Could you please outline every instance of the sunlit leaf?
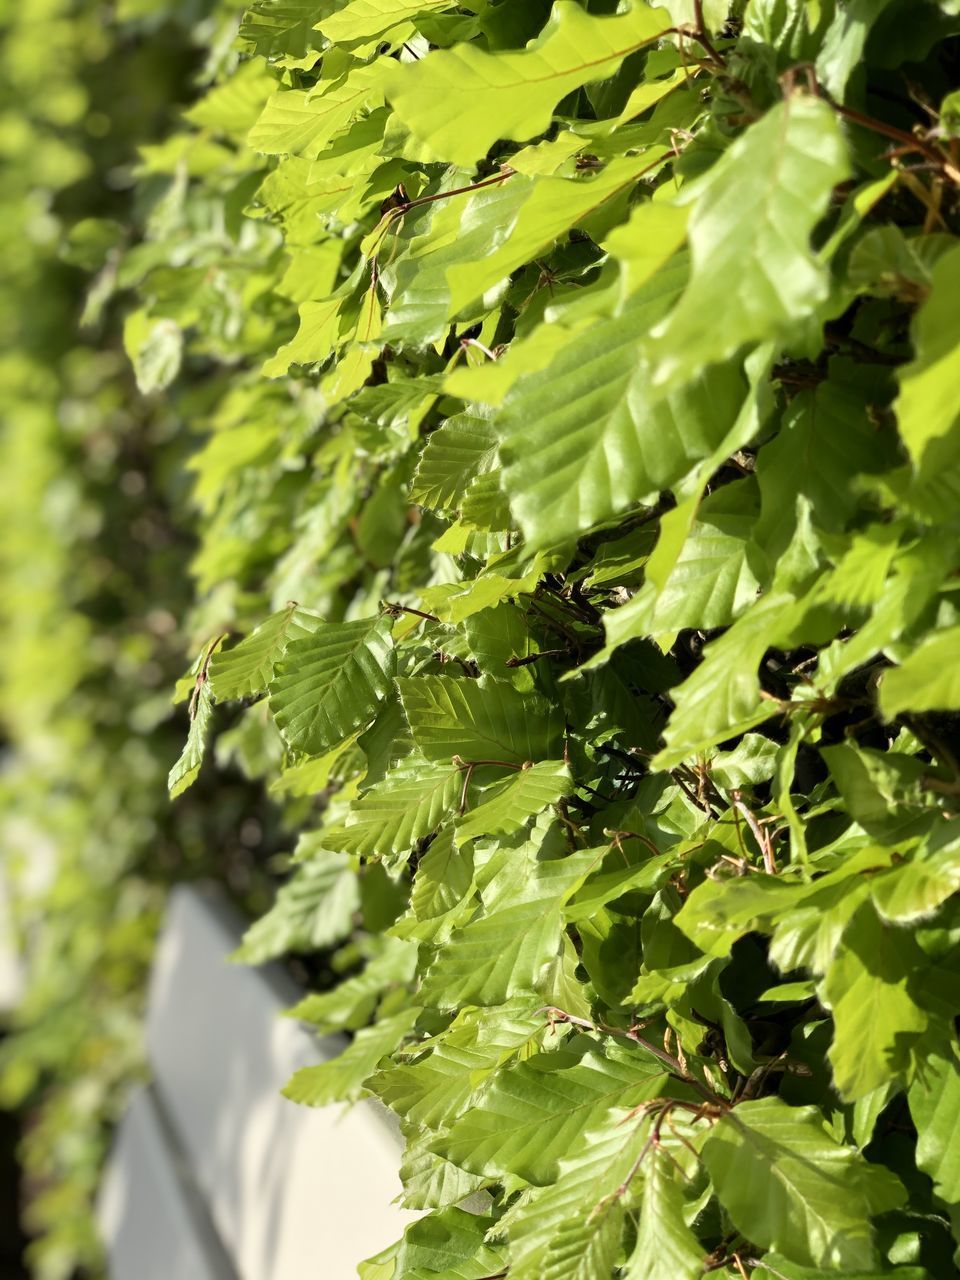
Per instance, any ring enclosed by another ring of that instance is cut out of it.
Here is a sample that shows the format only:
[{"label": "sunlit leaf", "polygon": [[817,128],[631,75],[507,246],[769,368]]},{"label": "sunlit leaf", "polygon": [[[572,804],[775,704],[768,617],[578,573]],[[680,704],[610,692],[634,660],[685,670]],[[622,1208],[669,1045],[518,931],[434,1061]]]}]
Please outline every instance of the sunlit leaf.
[{"label": "sunlit leaf", "polygon": [[815,260],[809,241],[815,225],[825,209],[833,188],[847,176],[849,165],[841,132],[831,109],[819,99],[796,94],[774,108],[725,152],[688,198],[694,200],[688,231],[692,262],[690,282],[673,312],[655,328],[651,351],[657,384],[666,387],[682,384],[712,362],[728,359],[743,345],[781,334],[827,298],[828,282],[825,268]]},{"label": "sunlit leaf", "polygon": [[390,690],[395,663],[389,616],[348,623],[322,624],[309,636],[290,641],[270,683],[270,709],[284,738],[293,749],[318,756],[367,723]]},{"label": "sunlit leaf", "polygon": [[724,1115],[703,1146],[703,1156],[720,1199],[734,1223],[748,1223],[754,1240],[803,1265],[836,1270],[867,1271],[875,1266],[876,1254],[870,1223],[871,1217],[902,1204],[906,1194],[895,1177],[883,1168],[869,1164],[852,1148],[840,1144],[829,1134],[815,1108],[789,1107],[777,1097],[745,1102]]},{"label": "sunlit leaf", "polygon": [[628,13],[606,18],[590,16],[569,0],[558,0],[552,20],[535,43],[522,51],[490,54],[468,44],[434,52],[416,64],[397,68],[386,88],[390,102],[406,126],[427,145],[434,156],[468,167],[483,156],[498,138],[529,139],[547,129],[554,105],[564,96],[584,84],[611,75],[625,58],[656,40],[670,24],[664,15],[636,1]]}]

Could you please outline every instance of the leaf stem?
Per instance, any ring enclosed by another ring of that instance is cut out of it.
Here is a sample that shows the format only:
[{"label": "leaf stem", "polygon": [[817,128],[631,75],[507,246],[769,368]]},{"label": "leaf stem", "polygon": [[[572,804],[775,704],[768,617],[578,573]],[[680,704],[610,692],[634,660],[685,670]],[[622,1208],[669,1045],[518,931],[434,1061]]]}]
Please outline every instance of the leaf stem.
[{"label": "leaf stem", "polygon": [[564,1022],[603,1034],[628,1039],[652,1055],[665,1066],[675,1078],[691,1086],[708,1102],[719,1106],[726,1110],[729,1104],[691,1075],[678,1058],[641,1036],[633,1028],[625,1029],[613,1027],[603,1023],[591,1021],[569,1013],[555,1006],[547,1005],[536,1012],[548,1014],[552,1022]]},{"label": "leaf stem", "polygon": [[497,759],[482,759],[465,761],[458,756],[453,756],[453,762],[457,768],[472,769],[479,767],[498,767],[510,769],[519,772],[526,768],[526,764],[520,764]]},{"label": "leaf stem", "polygon": [[570,656],[570,649],[553,649],[540,651],[523,657],[513,656],[505,661],[505,667],[512,669],[521,668],[535,663],[545,658]]},{"label": "leaf stem", "polygon": [[460,195],[469,194],[490,186],[500,184],[515,175],[516,171],[508,166],[504,166],[499,174],[484,180],[446,191],[438,192],[431,195],[418,197],[398,204],[388,211],[386,216],[391,219],[399,217],[416,208],[424,206]]},{"label": "leaf stem", "polygon": [[220,646],[228,638],[229,632],[223,632],[210,640],[205,648],[202,662],[196,677],[194,686],[188,706],[188,715],[191,722],[195,719],[201,689],[208,679],[208,669],[213,656]]}]

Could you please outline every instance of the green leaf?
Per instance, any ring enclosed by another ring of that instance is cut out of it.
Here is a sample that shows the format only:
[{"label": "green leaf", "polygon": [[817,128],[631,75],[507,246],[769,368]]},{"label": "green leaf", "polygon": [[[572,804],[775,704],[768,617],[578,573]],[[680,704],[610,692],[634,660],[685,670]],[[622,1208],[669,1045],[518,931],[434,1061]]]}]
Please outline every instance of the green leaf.
[{"label": "green leaf", "polygon": [[333,14],[317,23],[317,29],[333,44],[342,46],[370,41],[383,36],[404,23],[417,20],[421,15],[440,10],[452,8],[450,0],[350,0],[346,5]]},{"label": "green leaf", "polygon": [[871,229],[858,239],[851,253],[848,274],[849,281],[864,291],[896,295],[902,290],[912,289],[925,297],[933,283],[933,268],[942,256],[954,247],[951,237],[935,234],[907,238],[898,226],[884,225]]},{"label": "green leaf", "polygon": [[917,1166],[933,1179],[937,1195],[949,1205],[960,1203],[960,1061],[955,1043],[951,1041],[937,1045],[933,1052],[925,1056],[924,1064],[908,1090],[908,1099],[911,1115],[918,1132],[917,1151]]},{"label": "green leaf", "polygon": [[832,693],[843,678],[887,649],[895,652],[894,647],[912,629],[942,585],[949,561],[948,545],[943,540],[927,537],[899,552],[894,559],[891,576],[884,585],[883,595],[864,624],[850,638],[836,641],[821,653],[816,678],[817,687]]},{"label": "green leaf", "polygon": [[456,825],[456,838],[459,843],[484,835],[510,834],[518,830],[530,819],[569,794],[573,785],[568,766],[562,761],[543,761],[526,768],[522,768],[512,777],[487,789],[483,794],[481,803],[467,813]]},{"label": "green leaf", "polygon": [[755,514],[737,483],[721,489],[702,504],[697,519],[683,543],[670,575],[660,591],[652,581],[624,606],[605,615],[604,622],[608,653],[633,639],[644,636],[671,635],[687,627],[708,630],[730,624],[757,597],[758,583],[749,563]]},{"label": "green leaf", "polygon": [[319,37],[314,34],[314,24],[326,5],[325,0],[255,0],[243,18],[240,28],[240,38],[252,44],[258,53],[268,58],[286,55],[301,59],[311,48],[319,48]]},{"label": "green leaf", "polygon": [[[529,184],[530,190],[513,219],[492,227],[488,251],[478,258],[475,254],[464,260],[463,254],[446,269],[449,292],[448,315],[455,315],[517,269],[547,250],[571,229],[589,223],[590,217],[619,195],[630,192],[641,175],[649,171],[658,157],[669,158],[665,146],[652,157],[650,153],[613,159],[599,174],[579,174],[574,177],[542,176]],[[470,209],[464,213],[462,228],[471,227]],[[670,251],[665,244],[661,251],[665,260]],[[519,187],[522,180],[513,179],[511,186]]]},{"label": "green leaf", "polygon": [[[460,1204],[468,1197],[484,1188],[486,1180],[462,1170],[431,1151],[428,1145],[431,1135],[425,1134],[409,1138],[400,1169],[401,1180],[404,1186],[403,1208],[417,1210],[443,1209]],[[483,1276],[489,1273],[488,1265],[483,1271]]]},{"label": "green leaf", "polygon": [[713,782],[728,791],[758,785],[773,778],[780,749],[779,744],[759,734],[746,733],[736,748],[725,752],[716,752],[709,760],[710,777]]},{"label": "green leaf", "polygon": [[871,895],[881,918],[894,923],[910,923],[931,915],[948,899],[960,889],[960,858],[957,853],[960,836],[957,821],[936,824],[908,860],[899,863],[877,879],[871,888]]},{"label": "green leaf", "polygon": [[603,247],[619,262],[623,294],[627,296],[638,291],[658,269],[662,267],[684,242],[690,213],[686,207],[659,201],[650,200],[635,206],[627,222],[614,228],[606,238]]},{"label": "green leaf", "polygon": [[464,631],[470,650],[482,673],[488,675],[509,673],[513,684],[520,689],[533,689],[535,680],[527,665],[508,669],[507,663],[514,659],[526,658],[539,651],[539,646],[528,626],[522,608],[513,604],[504,603],[473,614],[465,620]]},{"label": "green leaf", "polygon": [[180,756],[169,772],[168,779],[168,791],[171,798],[175,798],[189,788],[196,780],[202,764],[212,716],[212,697],[209,682],[204,680],[200,686],[192,706],[192,711],[188,736]]},{"label": "green leaf", "polygon": [[926,636],[922,644],[907,656],[901,665],[882,673],[879,690],[880,705],[886,719],[891,719],[908,711],[953,710],[960,708],[960,676],[956,659],[960,648],[960,627],[952,627],[941,631],[935,631]]},{"label": "green leaf", "polygon": [[191,668],[189,674],[178,685],[178,701],[189,696],[188,708],[190,721],[187,739],[180,756],[168,773],[168,791],[171,799],[180,795],[195,782],[202,765],[212,717],[213,701],[209,678],[209,666],[221,647],[224,637],[220,636],[208,644],[204,651]]},{"label": "green leaf", "polygon": [[183,354],[184,339],[181,327],[171,318],[152,318],[146,310],[141,309],[128,316],[123,332],[124,347],[133,365],[138,389],[142,394],[147,395],[162,391],[172,383],[179,372]]},{"label": "green leaf", "polygon": [[615,1107],[631,1107],[661,1094],[669,1083],[660,1064],[637,1049],[632,1052],[611,1049],[606,1053],[586,1042],[586,1051],[574,1057],[566,1050],[541,1054],[497,1074],[489,1089],[433,1147],[459,1166],[488,1177],[518,1176],[539,1187],[557,1181],[561,1160]]},{"label": "green leaf", "polygon": [[656,767],[669,769],[695,753],[760,724],[773,714],[774,706],[762,698],[759,677],[759,665],[767,649],[776,644],[780,635],[800,613],[797,601],[784,592],[762,597],[725,633],[706,647],[702,663],[673,693],[676,706],[664,732],[666,745],[655,759]]},{"label": "green leaf", "polygon": [[565,317],[570,323],[561,323],[560,318],[536,327],[529,336],[515,338],[508,349],[497,361],[478,366],[460,365],[446,376],[444,386],[449,393],[464,399],[499,407],[519,377],[544,369],[560,348],[564,347],[573,333],[588,326],[593,316],[605,310],[603,295],[592,291],[581,301],[589,306],[575,317]]},{"label": "green leaf", "polygon": [[[539,254],[549,253],[554,244],[577,226],[591,227],[599,219],[618,219],[623,202],[640,175],[669,154],[661,147],[652,160],[650,154],[615,158],[599,172],[575,170],[570,176],[529,176],[516,174],[474,190],[465,200],[425,214],[409,249],[394,266],[384,269],[384,280],[392,287],[384,337],[391,341],[434,341],[441,337],[450,318],[469,315],[482,305],[484,296]],[[438,196],[459,179],[452,175],[442,184]],[[504,377],[495,370],[487,374],[500,384]],[[469,370],[459,372],[467,375],[467,389],[472,386]]]},{"label": "green leaf", "polygon": [[[442,930],[445,938],[454,925],[463,923],[472,910],[474,885],[473,860],[469,850],[460,849],[454,842],[454,832],[452,824],[440,832],[418,864],[411,893],[410,910],[420,927],[411,929],[402,935],[420,937],[428,941],[435,941]],[[398,922],[394,929],[399,930],[404,922]]]},{"label": "green leaf", "polygon": [[867,1163],[854,1148],[841,1145],[828,1133],[815,1107],[790,1107],[776,1097],[744,1102],[723,1116],[704,1144],[703,1157],[719,1198],[738,1230],[749,1231],[754,1244],[769,1248],[802,1265],[830,1270],[866,1271],[877,1265],[870,1222],[872,1216],[896,1207],[907,1198],[897,1179],[884,1168]]},{"label": "green leaf", "polygon": [[462,770],[454,766],[431,763],[414,756],[391,768],[382,780],[368,791],[352,807],[345,821],[340,825],[325,829],[324,838],[332,847],[369,858],[393,858],[407,854],[421,840],[434,833],[461,799],[464,781]]},{"label": "green leaf", "polygon": [[685,541],[669,578],[656,597],[648,633],[668,633],[691,627],[706,630],[730,624],[756,597],[759,584],[748,562],[749,540],[754,515],[748,482],[726,486],[701,504],[697,519]]},{"label": "green leaf", "polygon": [[274,906],[247,930],[233,958],[244,963],[255,965],[289,952],[306,952],[329,947],[349,934],[360,900],[358,879],[347,858],[343,855],[320,849],[296,870],[291,880],[279,889]]},{"label": "green leaf", "polygon": [[[730,12],[730,0],[703,0],[699,8],[707,29],[712,33],[718,33],[724,27]],[[665,9],[670,13],[675,24],[679,26],[696,27],[698,10],[693,0],[660,0],[658,7]]]},{"label": "green leaf", "polygon": [[857,473],[875,470],[884,459],[862,395],[854,389],[827,381],[813,392],[801,391],[789,405],[776,438],[760,452],[756,469],[761,496],[761,513],[754,537],[773,565],[782,556],[795,532],[797,494],[807,499],[817,527],[830,532],[842,529],[857,503],[851,480]]},{"label": "green leaf", "polygon": [[351,737],[323,756],[299,758],[295,763],[287,760],[281,768],[280,774],[271,784],[270,789],[273,794],[281,797],[314,796],[325,790],[335,776],[341,772],[345,762],[350,762],[350,750],[355,740]]},{"label": "green leaf", "polygon": [[802,898],[802,888],[791,881],[759,875],[720,880],[705,880],[691,893],[676,917],[676,924],[702,950],[711,955],[728,955],[734,943],[742,934],[756,930],[769,920],[785,912]]},{"label": "green leaf", "polygon": [[[417,947],[387,936],[360,973],[341,982],[330,991],[307,996],[289,1011],[289,1016],[312,1025],[321,1033],[355,1028],[368,1022],[378,1002],[387,990],[404,986],[412,980],[416,971]],[[328,947],[333,938],[315,944]]]},{"label": "green leaf", "polygon": [[537,1008],[537,999],[528,995],[491,1008],[468,1008],[459,1013],[444,1032],[423,1046],[424,1054],[414,1062],[392,1063],[371,1080],[370,1088],[388,1105],[411,1125],[437,1130],[457,1119],[465,1110],[469,1101],[502,1066],[518,1055],[538,1046],[547,1028],[546,1021]]},{"label": "green leaf", "polygon": [[852,606],[871,607],[884,597],[888,574],[895,560],[902,531],[897,526],[880,525],[871,527],[861,535],[854,535],[849,548],[839,560],[824,587],[824,593],[831,601]]},{"label": "green leaf", "polygon": [[374,1072],[382,1058],[396,1049],[416,1023],[421,1010],[413,1008],[379,1019],[375,1025],[359,1031],[350,1043],[338,1056],[320,1064],[299,1068],[281,1092],[294,1103],[310,1106],[324,1106],[335,1102],[356,1100],[364,1094],[364,1084]]},{"label": "green leaf", "polygon": [[587,1134],[568,1158],[561,1161],[557,1180],[552,1186],[510,1213],[508,1226],[510,1274],[516,1280],[593,1280],[610,1275],[619,1252],[625,1212],[624,1195],[617,1192],[628,1185],[642,1143],[644,1127],[617,1110],[596,1130]]},{"label": "green leaf", "polygon": [[241,62],[230,78],[212,88],[183,115],[194,124],[239,139],[252,127],[271,93],[276,88],[276,80],[267,67],[252,60],[247,62]]},{"label": "green leaf", "polygon": [[823,39],[823,43],[816,61],[816,69],[820,81],[832,95],[842,100],[849,79],[862,60],[865,46],[871,27],[889,5],[892,0],[850,0],[845,6],[837,9]]},{"label": "green leaf", "polygon": [[[764,1280],[769,1276],[777,1280],[822,1280],[825,1274],[829,1274],[832,1280],[887,1280],[892,1277],[896,1280],[930,1280],[930,1273],[925,1267],[897,1266],[892,1269],[882,1265],[868,1271],[840,1271],[832,1270],[827,1273],[819,1269],[799,1266],[776,1252],[758,1260],[757,1273]],[[917,1237],[906,1234],[905,1242],[909,1249]]]},{"label": "green leaf", "polygon": [[218,701],[244,698],[260,693],[270,684],[276,663],[284,654],[289,642],[312,633],[321,622],[320,617],[294,605],[289,605],[284,609],[274,613],[231,649],[218,651],[210,662],[209,680],[212,693]]},{"label": "green leaf", "polygon": [[371,453],[387,452],[385,446],[395,446],[397,453],[402,452],[416,435],[426,415],[435,402],[441,386],[441,378],[424,375],[416,379],[398,378],[389,382],[373,386],[366,386],[349,400],[350,422],[363,446]]},{"label": "green leaf", "polygon": [[391,637],[392,623],[388,615],[349,623],[320,623],[312,635],[289,642],[270,684],[270,709],[286,742],[292,749],[319,756],[368,723],[391,689],[396,659]]},{"label": "green leaf", "polygon": [[335,136],[365,109],[383,104],[381,87],[388,58],[368,64],[358,66],[335,81],[322,81],[312,90],[283,89],[271,95],[248,136],[247,143],[254,151],[269,155],[301,155],[309,159],[316,159]]},{"label": "green leaf", "polygon": [[447,419],[439,429],[430,435],[419,462],[410,489],[411,500],[425,507],[439,511],[455,510],[473,479],[491,469],[495,464],[498,440],[496,432],[485,418],[469,414],[460,414]]},{"label": "green leaf", "polygon": [[909,1065],[912,1042],[927,1028],[928,1016],[915,1002],[909,988],[911,974],[925,959],[910,932],[881,921],[871,903],[863,904],[842,934],[841,945],[818,990],[822,1001],[833,1013],[834,1036],[829,1055],[836,1086],[845,1100],[855,1101],[903,1074]]},{"label": "green leaf", "polygon": [[500,1251],[484,1242],[492,1220],[456,1207],[451,1207],[424,1217],[407,1228],[397,1254],[396,1270],[392,1274],[392,1280],[481,1280],[502,1270],[503,1260]]},{"label": "green leaf", "polygon": [[308,364],[321,363],[333,355],[339,344],[341,311],[344,304],[345,290],[341,288],[322,301],[306,301],[298,308],[299,326],[296,335],[263,364],[262,375],[269,378],[280,378],[295,364]]},{"label": "green leaf", "polygon": [[655,1148],[651,1151],[644,1169],[643,1194],[635,1247],[624,1272],[624,1280],[700,1280],[707,1261],[704,1250],[684,1220],[684,1196],[671,1155]]},{"label": "green leaf", "polygon": [[557,756],[559,752],[561,723],[558,709],[520,694],[510,683],[485,678],[482,683],[468,679],[424,676],[416,678],[402,678],[397,681],[405,713],[417,747],[426,759],[447,764],[456,757],[467,763],[521,765]]},{"label": "green leaf", "polygon": [[497,424],[503,438],[504,485],[513,511],[531,547],[559,544],[633,506],[653,500],[685,475],[692,463],[710,455],[735,421],[746,391],[746,382],[734,364],[711,369],[679,390],[660,398],[652,392],[649,368],[637,340],[675,296],[684,274],[683,264],[659,272],[650,284],[629,300],[621,316],[599,320],[567,344],[544,370],[520,379],[508,395]]},{"label": "green leaf", "polygon": [[[688,896],[675,918],[676,925],[703,951],[714,956],[728,956],[737,939],[748,932],[775,933],[771,955],[781,968],[792,969],[805,964],[822,973],[826,965],[814,964],[812,952],[832,960],[839,937],[860,902],[869,895],[869,877],[889,865],[894,855],[891,849],[871,844],[853,851],[831,871],[811,882],[758,873],[725,879],[713,878],[702,881]],[[779,949],[789,952],[789,960],[778,956]],[[824,932],[826,940],[818,939],[818,929]]]},{"label": "green leaf", "polygon": [[650,350],[656,383],[666,389],[698,376],[706,365],[729,359],[744,345],[781,336],[828,297],[828,276],[810,248],[812,229],[826,209],[833,188],[847,176],[849,168],[844,142],[834,111],[820,99],[796,93],[772,109],[732,144],[686,199],[695,199],[688,230],[692,262],[690,281],[675,309],[654,331]]},{"label": "green leaf", "polygon": [[582,883],[596,861],[596,851],[587,850],[556,860],[538,863],[526,884],[511,885],[506,901],[487,903],[484,912],[456,931],[425,973],[419,998],[428,1006],[453,1009],[467,1003],[494,1005],[521,993],[537,991],[549,977],[549,967],[559,959],[563,934],[562,905]]},{"label": "green leaf", "polygon": [[573,923],[596,916],[601,907],[633,891],[654,893],[669,876],[669,865],[676,860],[672,853],[644,857],[638,864],[624,866],[616,866],[622,855],[618,849],[604,858],[603,867],[617,867],[591,875],[584,884],[565,905],[564,915],[567,920]]},{"label": "green leaf", "polygon": [[[452,316],[451,295],[448,274],[457,264],[473,264],[473,270],[482,274],[484,269],[476,263],[509,236],[534,185],[531,179],[516,177],[477,189],[466,199],[441,200],[417,212],[416,233],[408,251],[402,254],[394,266],[387,266],[384,273],[390,296],[384,324],[384,340],[391,342],[425,343],[441,340]],[[463,173],[451,165],[435,195],[442,197],[463,187]],[[387,254],[387,231],[370,236],[369,251]],[[393,238],[400,235],[396,224]]]},{"label": "green leaf", "polygon": [[415,63],[397,67],[387,82],[387,95],[402,123],[427,146],[431,155],[468,169],[500,139],[527,140],[548,129],[554,104],[583,84],[610,76],[625,58],[654,41],[670,25],[663,15],[635,1],[629,12],[611,17],[593,17],[569,0],[557,0],[551,20],[538,39],[522,51],[489,54],[469,43],[434,52]]},{"label": "green leaf", "polygon": [[821,976],[828,969],[835,955],[846,925],[869,894],[869,884],[862,878],[846,885],[828,876],[814,882],[815,887],[812,893],[803,895],[803,899],[796,908],[784,913],[772,927],[770,958],[783,973],[803,968]]},{"label": "green leaf", "polygon": [[895,843],[924,829],[928,819],[922,781],[927,771],[924,762],[913,756],[840,744],[822,749],[823,758],[852,818],[872,836],[884,843]]},{"label": "green leaf", "polygon": [[960,283],[960,248],[955,248],[939,259],[933,269],[933,284],[928,298],[917,314],[912,327],[915,359],[899,371],[900,393],[895,405],[900,433],[915,465],[921,467],[931,443],[945,437],[958,418],[955,390],[960,373],[960,326],[954,305]]}]

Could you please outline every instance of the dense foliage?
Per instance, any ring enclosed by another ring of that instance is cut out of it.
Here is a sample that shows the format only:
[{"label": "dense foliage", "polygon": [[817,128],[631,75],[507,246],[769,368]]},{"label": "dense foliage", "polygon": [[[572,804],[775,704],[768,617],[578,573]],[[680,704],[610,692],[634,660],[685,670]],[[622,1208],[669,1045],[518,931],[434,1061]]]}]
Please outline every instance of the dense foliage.
[{"label": "dense foliage", "polygon": [[169,785],[188,804],[208,745],[267,785],[288,826],[302,830],[289,880],[242,949],[247,960],[332,947],[343,982],[305,998],[296,1013],[319,1029],[356,1033],[339,1060],[298,1072],[285,1092],[308,1106],[375,1093],[401,1117],[406,1204],[428,1212],[396,1247],[361,1267],[363,1280],[698,1280],[703,1275],[951,1277],[960,1229],[960,1081],[954,1020],[960,1005],[960,667],[957,663],[960,314],[960,4],[949,0],[689,0],[472,0],[256,0],[238,30],[212,23],[203,92],[174,133],[140,150],[137,235],[103,219],[75,229],[94,278],[87,309],[127,307],[123,339],[144,395],[182,427],[154,452],[174,467],[184,432],[205,433],[189,464],[198,537],[189,625],[197,660],[177,688],[190,733]]}]

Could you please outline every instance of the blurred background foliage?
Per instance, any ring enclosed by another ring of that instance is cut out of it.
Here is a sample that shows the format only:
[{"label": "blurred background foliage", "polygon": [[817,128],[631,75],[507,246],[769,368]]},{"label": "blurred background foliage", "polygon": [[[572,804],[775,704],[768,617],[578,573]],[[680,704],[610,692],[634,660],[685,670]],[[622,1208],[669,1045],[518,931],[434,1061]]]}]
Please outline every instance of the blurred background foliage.
[{"label": "blurred background foliage", "polygon": [[[0,259],[0,799],[1,878],[12,903],[14,944],[23,956],[23,998],[14,1012],[0,1017],[0,1110],[17,1113],[28,1265],[43,1280],[99,1274],[99,1254],[90,1209],[112,1122],[123,1109],[127,1086],[141,1071],[140,1015],[144,982],[166,883],[214,872],[254,911],[268,899],[264,867],[278,840],[276,818],[238,772],[226,772],[211,806],[200,787],[176,809],[167,804],[165,778],[183,743],[185,712],[171,708],[169,690],[183,665],[178,626],[186,608],[192,540],[180,513],[189,480],[182,463],[195,444],[173,405],[138,395],[122,341],[122,321],[108,303],[121,226],[135,222],[152,191],[135,189],[136,148],[166,135],[204,80],[204,47],[230,44],[237,20],[210,0],[163,1],[5,0],[0,4],[0,222],[5,250]],[[19,1276],[15,1206],[6,1199],[0,1210],[2,1275]]]}]

